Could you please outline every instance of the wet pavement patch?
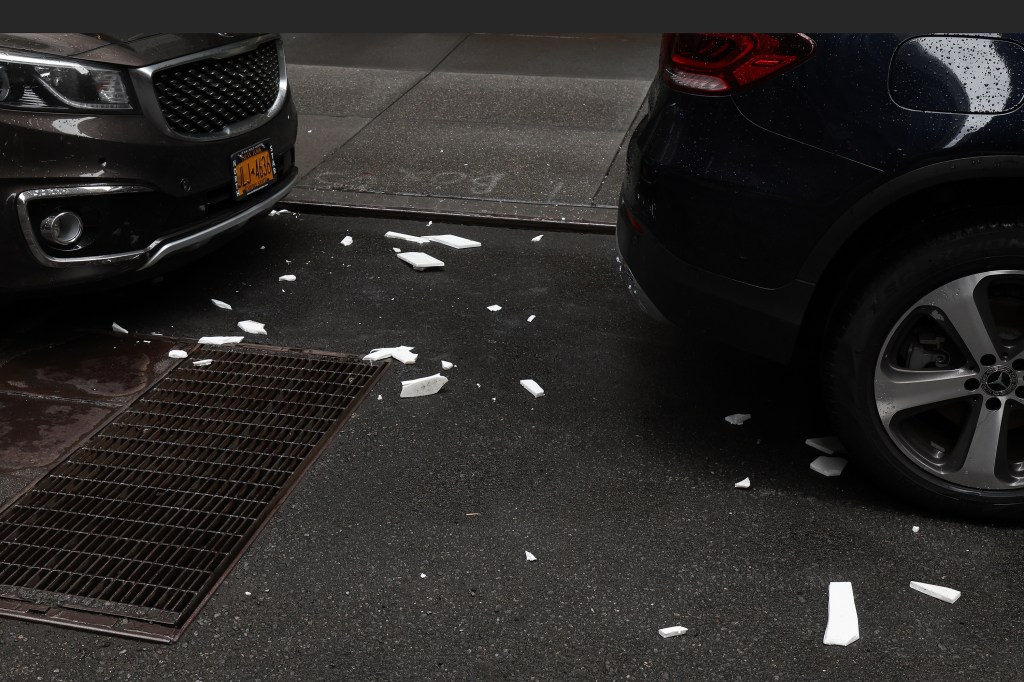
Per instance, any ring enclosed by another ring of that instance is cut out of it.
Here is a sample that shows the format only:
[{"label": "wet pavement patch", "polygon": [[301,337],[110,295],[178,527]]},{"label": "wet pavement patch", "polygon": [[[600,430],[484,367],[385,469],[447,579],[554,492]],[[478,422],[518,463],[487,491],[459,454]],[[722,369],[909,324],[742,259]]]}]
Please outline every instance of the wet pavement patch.
[{"label": "wet pavement patch", "polygon": [[244,551],[388,365],[363,362],[358,356],[262,346],[200,346],[186,340],[165,340],[189,352],[135,400],[120,408],[68,457],[0,511],[0,615],[165,642],[175,642]]}]

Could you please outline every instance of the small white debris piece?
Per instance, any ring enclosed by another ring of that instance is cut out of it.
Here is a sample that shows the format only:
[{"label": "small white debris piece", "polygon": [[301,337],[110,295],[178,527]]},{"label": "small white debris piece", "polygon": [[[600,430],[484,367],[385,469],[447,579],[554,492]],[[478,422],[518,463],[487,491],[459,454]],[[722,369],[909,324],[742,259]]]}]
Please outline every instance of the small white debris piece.
[{"label": "small white debris piece", "polygon": [[530,562],[537,561],[537,559],[535,555],[528,551],[525,551],[525,556],[527,561]]},{"label": "small white debris piece", "polygon": [[542,397],[545,393],[544,391],[537,382],[531,379],[525,379],[520,381],[520,384],[535,397]]},{"label": "small white debris piece", "polygon": [[828,620],[822,644],[829,645],[847,646],[859,639],[859,625],[851,582],[829,582],[829,593]]},{"label": "small white debris piece", "polygon": [[748,477],[734,484],[734,488],[745,489],[749,489],[751,484],[750,478]]},{"label": "small white debris piece", "polygon": [[245,596],[250,596],[253,594],[249,591],[245,591]]},{"label": "small white debris piece", "polygon": [[961,597],[961,592],[951,588],[935,585],[914,581],[910,581],[910,588],[917,591],[940,600],[951,604],[956,602]]},{"label": "small white debris piece", "polygon": [[394,252],[397,253],[401,253],[402,251],[400,248],[396,247],[392,247]]},{"label": "small white debris piece", "polygon": [[420,576],[421,579],[424,579],[428,576],[424,573],[421,573]]},{"label": "small white debris piece", "polygon": [[489,311],[496,312],[501,310],[502,306],[495,304],[486,307]]},{"label": "small white debris piece", "polygon": [[219,300],[215,299],[211,299],[211,301],[215,306],[219,308],[228,310],[232,310],[232,306],[229,304]]},{"label": "small white debris piece", "polygon": [[532,322],[536,317],[536,315],[531,315],[527,318],[527,322]]},{"label": "small white debris piece", "polygon": [[378,394],[377,399],[378,401],[383,400],[383,398],[381,394]]},{"label": "small white debris piece", "polygon": [[920,531],[920,527],[915,525],[916,526],[912,526],[912,532],[917,533]]},{"label": "small white debris piece", "polygon": [[542,238],[544,235],[542,234],[537,236],[536,236],[531,239],[531,242],[540,242]]},{"label": "small white debris piece", "polygon": [[672,627],[660,628],[657,633],[663,638],[669,638],[685,634],[688,630],[687,628],[680,626],[670,626]]},{"label": "small white debris piece", "polygon": [[201,337],[197,342],[201,344],[218,345],[240,343],[244,337],[240,336],[210,336],[206,337]]},{"label": "small white debris piece", "polygon": [[390,357],[404,364],[414,364],[419,354],[410,353],[414,347],[400,346],[394,347],[373,349],[370,353],[363,357],[363,361],[372,362],[384,359]]},{"label": "small white debris piece", "polygon": [[450,234],[443,235],[427,235],[422,238],[438,243],[454,248],[459,249],[478,247],[482,246],[481,242],[476,241]]},{"label": "small white debris piece", "polygon": [[296,276],[291,274],[286,274],[288,275],[283,275],[279,277],[279,281],[283,281],[292,282],[296,281]]},{"label": "small white debris piece", "polygon": [[429,240],[424,238],[391,231],[384,234],[384,236],[388,238],[396,238],[401,239],[419,244],[425,244],[429,242]]},{"label": "small white debris piece", "polygon": [[203,359],[201,360],[196,360],[191,363],[195,366],[209,366],[214,361],[211,359]]},{"label": "small white debris piece", "polygon": [[820,451],[827,455],[842,454],[846,453],[845,448],[837,437],[822,437],[820,438],[808,438],[805,442],[807,445]]},{"label": "small white debris piece", "polygon": [[152,342],[149,340],[142,340],[142,343],[150,344]]},{"label": "small white debris piece", "polygon": [[841,474],[847,463],[846,458],[823,456],[818,457],[814,461],[810,463],[810,468],[816,472],[827,477],[835,477]]},{"label": "small white debris piece", "polygon": [[421,271],[429,268],[444,267],[444,262],[425,253],[421,252],[405,252],[397,254],[397,257],[412,266],[414,270]]},{"label": "small white debris piece", "polygon": [[427,224],[426,223],[426,227],[430,227],[432,224],[432,220],[429,220]]},{"label": "small white debris piece", "polygon": [[284,214],[291,214],[292,212],[286,209],[282,209],[278,210],[271,210],[268,216],[273,217]]},{"label": "small white debris piece", "polygon": [[112,330],[117,333],[128,334],[128,331],[115,322],[112,322]]},{"label": "small white debris piece", "polygon": [[265,246],[261,246],[260,249],[261,250],[265,250],[266,247]]},{"label": "small white debris piece", "polygon": [[404,398],[411,397],[418,397],[436,394],[449,380],[441,374],[436,374],[431,376],[406,381],[402,381],[402,389],[400,397]]},{"label": "small white debris piece", "polygon": [[180,359],[187,358],[188,356],[186,351],[176,349],[169,351],[168,356],[172,358]]},{"label": "small white debris piece", "polygon": [[245,320],[238,322],[237,326],[245,332],[251,334],[258,334],[265,335],[267,334],[264,323],[262,323],[250,320]]},{"label": "small white debris piece", "polygon": [[449,370],[453,368],[454,364],[448,361],[442,361],[441,364],[443,369],[445,370]]},{"label": "small white debris piece", "polygon": [[750,414],[734,414],[725,417],[725,420],[729,423],[735,425],[741,425],[752,417]]},{"label": "small white debris piece", "polygon": [[347,236],[340,242],[344,246],[349,246],[353,243],[353,239],[351,236]]}]

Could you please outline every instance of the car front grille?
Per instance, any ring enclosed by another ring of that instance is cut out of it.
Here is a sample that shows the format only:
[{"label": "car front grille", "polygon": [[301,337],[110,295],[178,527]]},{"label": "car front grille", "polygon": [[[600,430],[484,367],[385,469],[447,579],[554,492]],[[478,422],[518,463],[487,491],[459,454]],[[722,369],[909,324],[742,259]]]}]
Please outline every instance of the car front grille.
[{"label": "car front grille", "polygon": [[184,135],[200,135],[215,134],[234,124],[256,115],[269,113],[279,95],[281,79],[277,42],[267,42],[247,52],[220,59],[211,58],[187,63],[158,71],[153,76],[153,85],[162,116],[171,130]]}]

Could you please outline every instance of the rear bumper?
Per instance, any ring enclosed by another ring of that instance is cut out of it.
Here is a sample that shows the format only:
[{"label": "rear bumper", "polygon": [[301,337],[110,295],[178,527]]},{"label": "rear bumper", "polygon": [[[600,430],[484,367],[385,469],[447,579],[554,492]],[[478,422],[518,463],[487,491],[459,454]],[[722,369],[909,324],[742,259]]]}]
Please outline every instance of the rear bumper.
[{"label": "rear bumper", "polygon": [[632,228],[624,204],[620,204],[616,233],[617,245],[629,289],[638,305],[656,319],[663,319],[688,328],[702,328],[740,349],[779,362],[789,362],[797,343],[804,314],[814,290],[814,284],[797,280],[776,289],[763,288],[700,269],[677,257],[648,230]]}]

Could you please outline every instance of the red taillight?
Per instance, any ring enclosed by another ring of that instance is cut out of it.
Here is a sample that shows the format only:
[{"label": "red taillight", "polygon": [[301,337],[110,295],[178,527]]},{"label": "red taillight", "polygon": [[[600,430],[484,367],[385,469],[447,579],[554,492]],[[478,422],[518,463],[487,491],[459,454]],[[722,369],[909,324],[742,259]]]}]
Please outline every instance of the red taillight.
[{"label": "red taillight", "polygon": [[814,52],[815,44],[806,34],[796,33],[782,34],[752,33],[730,34],[699,33],[695,34],[664,34],[660,59],[660,69],[663,80],[675,89],[702,94],[730,94],[740,88],[775,74],[807,59]]}]

